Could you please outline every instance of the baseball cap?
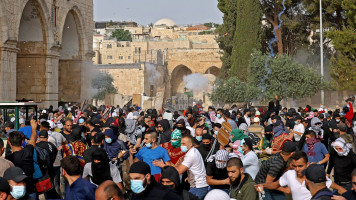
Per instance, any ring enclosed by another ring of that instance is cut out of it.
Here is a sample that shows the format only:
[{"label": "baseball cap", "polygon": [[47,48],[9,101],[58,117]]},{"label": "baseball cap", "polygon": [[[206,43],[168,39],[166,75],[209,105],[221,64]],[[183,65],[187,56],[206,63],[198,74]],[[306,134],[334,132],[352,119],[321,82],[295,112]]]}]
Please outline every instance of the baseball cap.
[{"label": "baseball cap", "polygon": [[257,123],[261,121],[260,120],[258,117],[255,117],[253,121],[253,122]]},{"label": "baseball cap", "polygon": [[25,124],[25,119],[24,118],[20,118],[19,120],[19,124]]},{"label": "baseball cap", "polygon": [[256,111],[255,114],[256,116],[260,116],[261,115],[260,111]]},{"label": "baseball cap", "polygon": [[338,127],[339,130],[343,132],[346,132],[347,130],[347,126],[344,124],[339,124]]},{"label": "baseball cap", "polygon": [[296,145],[295,143],[291,141],[288,141],[283,144],[282,151],[289,153],[297,151],[296,150]]},{"label": "baseball cap", "polygon": [[4,176],[3,177],[6,181],[11,180],[15,181],[16,182],[20,182],[27,178],[28,178],[25,174],[23,170],[21,168],[17,167],[12,167],[8,168],[4,173]]},{"label": "baseball cap", "polygon": [[303,171],[303,175],[305,175],[308,180],[314,183],[318,183],[325,182],[326,180],[326,175],[325,170],[323,166],[324,165],[315,164],[311,164],[308,168]]},{"label": "baseball cap", "polygon": [[0,177],[0,191],[2,192],[9,193],[10,191],[10,186],[7,180],[3,179],[5,178]]},{"label": "baseball cap", "polygon": [[47,138],[48,136],[48,132],[45,130],[43,130],[39,132],[39,138]]}]

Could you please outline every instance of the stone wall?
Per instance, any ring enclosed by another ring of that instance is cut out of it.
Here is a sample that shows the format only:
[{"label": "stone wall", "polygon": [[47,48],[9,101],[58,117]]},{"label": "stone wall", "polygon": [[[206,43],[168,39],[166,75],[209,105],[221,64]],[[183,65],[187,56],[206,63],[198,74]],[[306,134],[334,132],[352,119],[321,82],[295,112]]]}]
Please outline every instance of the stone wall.
[{"label": "stone wall", "polygon": [[[0,101],[14,101],[20,98],[32,99],[36,101],[43,101],[46,106],[53,105],[56,107],[58,101],[61,97],[58,86],[58,79],[65,80],[64,82],[68,82],[67,78],[71,80],[71,76],[62,77],[58,70],[59,60],[61,53],[61,48],[68,44],[66,37],[62,37],[64,31],[69,28],[64,26],[69,12],[72,16],[72,24],[77,27],[70,27],[76,30],[78,38],[78,48],[76,52],[70,52],[66,57],[75,60],[75,67],[66,68],[68,75],[73,70],[81,76],[83,63],[87,63],[94,55],[92,49],[93,44],[92,35],[92,31],[94,27],[93,16],[93,2],[90,0],[73,0],[69,1],[51,0],[0,0],[0,72]],[[70,87],[71,101],[79,101],[82,99],[81,89]],[[39,42],[43,44],[39,45],[32,42]],[[27,12],[30,10],[34,12]]]}]

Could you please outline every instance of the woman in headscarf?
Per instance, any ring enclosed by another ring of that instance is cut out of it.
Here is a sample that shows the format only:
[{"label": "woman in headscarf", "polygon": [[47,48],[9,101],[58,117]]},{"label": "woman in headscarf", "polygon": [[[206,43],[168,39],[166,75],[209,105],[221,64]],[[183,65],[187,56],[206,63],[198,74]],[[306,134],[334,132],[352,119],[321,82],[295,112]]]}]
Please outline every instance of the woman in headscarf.
[{"label": "woman in headscarf", "polygon": [[180,147],[181,145],[182,134],[180,130],[176,129],[172,132],[170,141],[169,141],[160,145],[167,150],[169,157],[174,166],[179,166],[183,161],[185,153],[181,151]]},{"label": "woman in headscarf", "polygon": [[92,156],[92,160],[91,162],[86,164],[83,171],[83,178],[87,179],[88,180],[92,183],[98,186],[99,185],[105,181],[110,180],[111,180],[116,183],[121,190],[124,191],[123,188],[122,180],[119,169],[113,164],[111,163],[109,158],[107,154],[104,149],[99,149],[93,153]]},{"label": "woman in headscarf", "polygon": [[107,153],[109,157],[109,159],[114,161],[118,159],[122,159],[125,160],[128,158],[129,154],[128,150],[126,146],[123,141],[119,140],[118,141],[118,136],[115,135],[112,129],[108,128],[110,129],[106,129],[103,134],[105,135],[104,148]]},{"label": "woman in headscarf", "polygon": [[339,185],[343,187],[347,190],[349,190],[352,188],[351,177],[352,170],[356,168],[356,155],[352,150],[352,144],[348,143],[347,144],[343,138],[339,138],[335,140],[335,141],[331,146],[333,147],[330,152],[330,158],[327,171],[327,176],[331,177],[329,176],[333,168],[334,170],[334,182]]},{"label": "woman in headscarf", "polygon": [[243,155],[242,150],[243,140],[246,138],[248,138],[248,136],[246,136],[242,130],[238,129],[233,129],[231,133],[231,134],[230,138],[232,143],[230,143],[230,145],[233,149],[233,153],[234,153],[240,157]]},{"label": "woman in headscarf", "polygon": [[274,136],[271,147],[272,149],[272,151],[281,151],[282,148],[285,142],[290,141],[292,141],[293,135],[294,137],[293,133],[289,134],[286,133],[286,130],[283,124],[280,120],[277,120],[276,122],[272,124],[273,126],[273,132]]}]

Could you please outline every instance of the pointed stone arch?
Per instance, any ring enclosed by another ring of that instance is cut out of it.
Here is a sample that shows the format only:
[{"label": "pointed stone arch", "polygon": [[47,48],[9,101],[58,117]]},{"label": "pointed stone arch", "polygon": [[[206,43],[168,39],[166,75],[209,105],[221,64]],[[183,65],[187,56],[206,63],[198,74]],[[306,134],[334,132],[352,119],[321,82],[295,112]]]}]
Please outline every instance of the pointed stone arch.
[{"label": "pointed stone arch", "polygon": [[186,66],[181,64],[177,66],[176,66],[172,72],[171,75],[172,96],[174,96],[180,93],[184,93],[185,91],[185,84],[183,80],[183,77],[189,74],[192,74],[192,70]]}]

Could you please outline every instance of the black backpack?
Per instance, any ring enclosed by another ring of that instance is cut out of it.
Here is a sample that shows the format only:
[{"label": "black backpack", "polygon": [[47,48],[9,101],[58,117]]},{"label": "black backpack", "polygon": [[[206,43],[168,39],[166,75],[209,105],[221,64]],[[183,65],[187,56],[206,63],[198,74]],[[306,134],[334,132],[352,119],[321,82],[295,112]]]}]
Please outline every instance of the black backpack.
[{"label": "black backpack", "polygon": [[35,149],[37,153],[37,163],[39,166],[42,172],[42,174],[45,174],[47,172],[48,168],[50,165],[50,156],[47,150],[38,146],[35,146]]}]

